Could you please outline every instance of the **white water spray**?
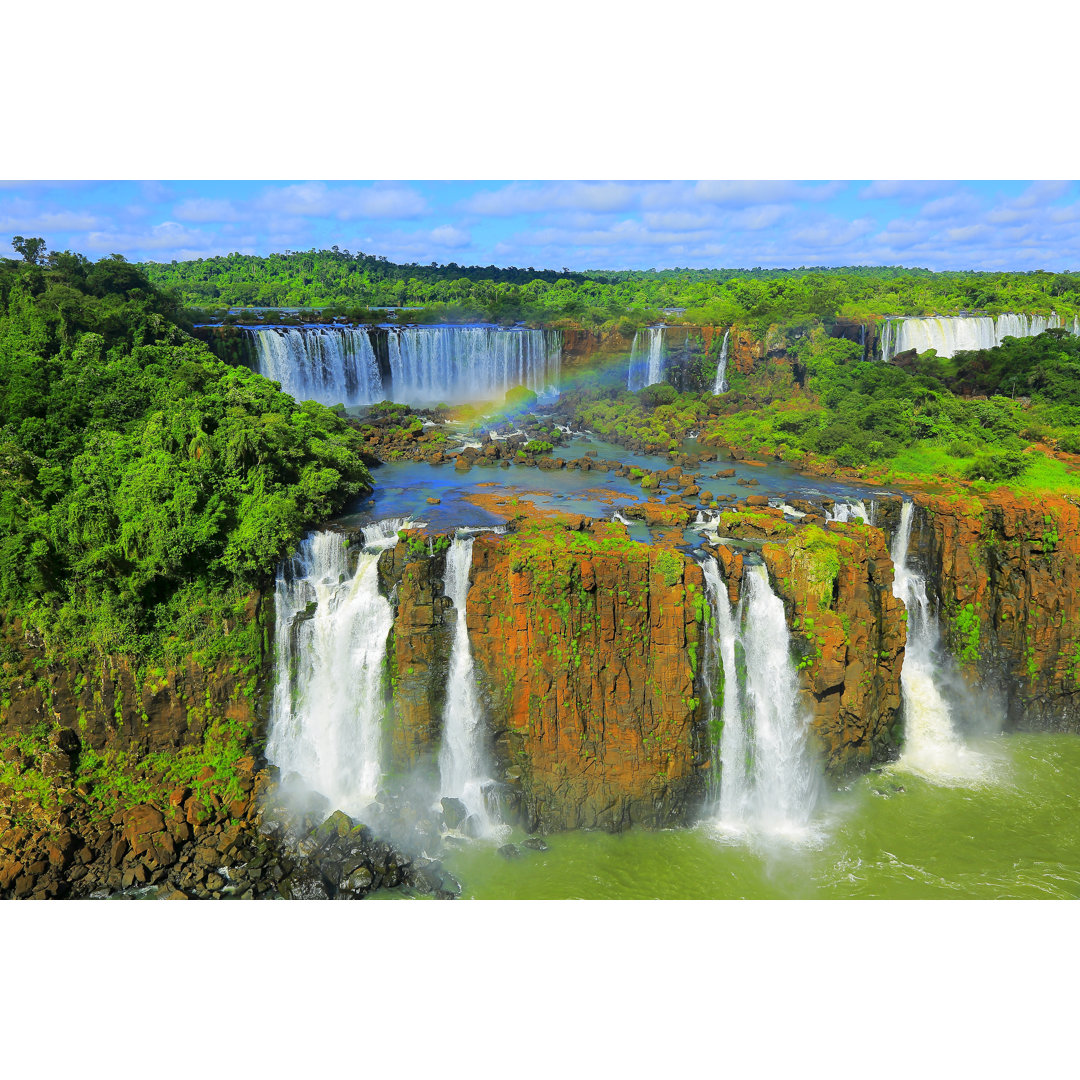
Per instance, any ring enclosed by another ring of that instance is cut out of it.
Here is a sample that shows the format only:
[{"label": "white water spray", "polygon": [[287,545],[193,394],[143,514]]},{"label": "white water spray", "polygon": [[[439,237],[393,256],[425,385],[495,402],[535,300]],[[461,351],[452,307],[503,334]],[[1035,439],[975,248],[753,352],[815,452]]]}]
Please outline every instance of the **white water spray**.
[{"label": "white water spray", "polygon": [[388,388],[394,401],[413,403],[435,403],[443,401],[474,401],[499,395],[516,386],[525,386],[538,394],[557,395],[561,368],[561,333],[557,331],[511,329],[483,326],[464,327],[412,327],[388,330],[388,351],[392,385]]},{"label": "white water spray", "polygon": [[726,378],[726,370],[728,358],[729,336],[730,331],[726,330],[723,338],[713,391],[714,395],[718,395],[727,391],[729,387]]},{"label": "white water spray", "polygon": [[917,317],[886,320],[882,333],[882,360],[888,361],[897,354],[914,348],[918,354],[934,348],[940,358],[951,358],[957,351],[993,348],[1002,344],[1006,337],[1034,337],[1048,329],[1061,327],[1059,315],[1031,315],[1012,313],[1004,313],[994,318],[987,316],[949,316]]},{"label": "white water spray", "polygon": [[459,799],[473,819],[478,835],[489,836],[496,832],[499,824],[497,812],[492,809],[485,798],[485,788],[491,786],[483,713],[478,697],[466,616],[466,610],[473,545],[473,537],[455,536],[446,557],[445,593],[453,602],[456,615],[447,692],[442,728],[442,744],[439,756],[441,795]]},{"label": "white water spray", "polygon": [[306,536],[295,556],[280,565],[275,588],[277,674],[266,757],[285,774],[297,772],[307,785],[330,799],[330,807],[354,815],[375,798],[380,778],[384,705],[383,675],[387,638],[394,620],[391,606],[378,590],[378,559],[381,552],[397,542],[397,527],[405,523],[394,521],[365,529],[365,545],[356,553],[342,533],[323,531]]},{"label": "white water spray", "polygon": [[940,688],[940,638],[938,625],[927,595],[925,578],[907,566],[907,562],[914,511],[914,503],[906,500],[901,507],[901,521],[890,551],[894,566],[893,595],[904,602],[908,618],[907,644],[901,674],[905,730],[904,749],[899,763],[900,767],[936,779],[974,777],[981,771],[982,759],[966,748],[954,729],[950,707]]},{"label": "white water spray", "polygon": [[[523,385],[546,397],[557,397],[561,371],[562,338],[561,331],[474,326],[389,328],[308,326],[301,328],[248,328],[254,348],[256,369],[298,400],[311,399],[327,404],[364,405],[390,398],[400,403],[419,404],[481,400],[505,394],[510,388]],[[373,346],[377,335],[385,336],[390,378],[385,381]]]},{"label": "white water spray", "polygon": [[665,363],[664,326],[648,327],[646,331],[636,331],[632,343],[627,382],[627,390],[636,391],[663,381]]},{"label": "white water spray", "polygon": [[254,341],[257,369],[259,373],[281,384],[282,390],[298,400],[314,400],[327,404],[362,405],[384,400],[383,385],[378,363],[367,330],[329,327],[308,327],[301,329],[283,329],[265,328],[250,331]]},{"label": "white water spray", "polygon": [[[719,756],[721,771],[717,813],[718,823],[723,829],[775,834],[798,834],[807,827],[820,793],[820,772],[808,745],[809,715],[800,703],[797,671],[791,659],[790,636],[781,599],[773,592],[764,565],[747,566],[743,579],[743,600],[734,616],[714,561],[704,563],[706,590],[713,616],[713,642],[706,659],[719,655],[724,676],[723,703],[718,717],[714,705],[713,726],[720,719]],[[735,649],[742,649],[745,663],[745,684],[740,689]]]}]

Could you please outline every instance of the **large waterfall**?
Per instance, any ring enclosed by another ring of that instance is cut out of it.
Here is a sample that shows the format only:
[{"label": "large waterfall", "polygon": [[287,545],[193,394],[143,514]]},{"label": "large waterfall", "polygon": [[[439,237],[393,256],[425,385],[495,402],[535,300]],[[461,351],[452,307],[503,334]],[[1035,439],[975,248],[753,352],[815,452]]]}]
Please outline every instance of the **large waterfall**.
[{"label": "large waterfall", "polygon": [[665,361],[664,334],[664,326],[660,325],[637,331],[633,337],[627,380],[627,390],[636,391],[663,381]]},{"label": "large waterfall", "polygon": [[461,799],[479,835],[490,835],[498,824],[497,817],[485,801],[485,787],[491,784],[485,736],[484,719],[478,696],[466,617],[466,609],[474,538],[457,535],[453,540],[446,559],[445,594],[452,600],[455,611],[455,624],[446,701],[442,727],[442,744],[439,756],[441,795]]},{"label": "large waterfall", "polygon": [[276,679],[266,757],[286,775],[297,772],[306,784],[330,799],[330,807],[355,815],[376,796],[381,773],[382,729],[385,697],[383,685],[387,638],[393,623],[392,605],[379,593],[377,565],[380,553],[397,542],[397,529],[413,523],[395,520],[364,528],[364,544],[358,551],[341,532],[321,531],[306,536],[296,554],[280,566],[275,587]]},{"label": "large waterfall", "polygon": [[907,642],[901,674],[905,735],[901,766],[912,771],[938,778],[973,776],[980,772],[981,759],[966,748],[954,728],[950,706],[942,690],[945,658],[942,654],[938,624],[927,595],[925,578],[907,565],[915,503],[906,501],[902,504],[900,525],[893,539],[890,553],[894,564],[893,594],[904,602],[907,612]]},{"label": "large waterfall", "polygon": [[280,383],[283,390],[298,400],[314,400],[331,405],[341,403],[348,405],[367,404],[383,400],[383,382],[378,362],[368,333],[362,329],[308,327],[301,329],[263,328],[252,331],[258,373]]},{"label": "large waterfall", "polygon": [[[959,351],[993,348],[1001,344],[1006,337],[1027,337],[1036,336],[1048,329],[1060,327],[1062,323],[1056,313],[1049,316],[1006,313],[993,318],[989,316],[963,316],[919,317],[886,320],[881,332],[881,358],[887,362],[896,354],[912,349],[919,353],[935,348],[938,357],[949,358]],[[1077,334],[1078,323],[1074,319],[1069,328]]]},{"label": "large waterfall", "polygon": [[538,393],[558,390],[561,362],[561,336],[558,331],[526,330],[508,330],[484,326],[480,327],[414,327],[389,331],[388,346],[392,400],[410,403],[432,403],[456,401],[475,401],[502,395],[515,386],[525,386]]},{"label": "large waterfall", "polygon": [[500,397],[513,387],[525,386],[540,394],[557,394],[560,380],[562,344],[560,331],[498,328],[489,326],[444,326],[389,328],[308,326],[301,328],[246,328],[253,345],[256,369],[299,400],[312,399],[328,404],[363,405],[387,399],[409,404],[455,403]]},{"label": "large waterfall", "polygon": [[713,390],[714,396],[727,391],[728,385],[726,378],[726,371],[728,356],[729,338],[730,330],[726,330],[723,338]]},{"label": "large waterfall", "polygon": [[[809,716],[800,702],[797,671],[791,657],[790,636],[781,599],[773,592],[764,565],[747,566],[743,579],[743,600],[734,616],[716,568],[705,563],[706,589],[711,608],[713,645],[707,651],[707,660],[719,654],[723,678],[721,707],[717,716],[714,693],[712,726],[719,729],[720,784],[717,814],[721,827],[773,833],[796,833],[808,824],[820,792],[820,772],[807,743]],[[737,649],[744,655],[744,682],[740,687]]]}]

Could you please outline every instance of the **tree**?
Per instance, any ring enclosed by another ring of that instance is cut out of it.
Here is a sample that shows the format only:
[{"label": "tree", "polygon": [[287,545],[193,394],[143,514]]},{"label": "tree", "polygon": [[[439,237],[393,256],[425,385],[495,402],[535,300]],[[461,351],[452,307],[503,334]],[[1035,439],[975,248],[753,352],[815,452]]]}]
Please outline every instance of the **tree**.
[{"label": "tree", "polygon": [[36,265],[43,262],[46,251],[46,241],[41,238],[25,238],[21,236],[13,236],[11,243],[12,248],[22,256],[24,262]]}]

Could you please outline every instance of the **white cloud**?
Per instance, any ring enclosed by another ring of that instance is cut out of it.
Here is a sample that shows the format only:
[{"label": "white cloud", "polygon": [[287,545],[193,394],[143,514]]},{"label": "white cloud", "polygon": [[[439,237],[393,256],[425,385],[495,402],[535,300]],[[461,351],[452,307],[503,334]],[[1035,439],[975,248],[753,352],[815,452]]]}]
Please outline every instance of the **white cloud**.
[{"label": "white cloud", "polygon": [[1070,181],[1066,180],[1034,181],[1022,194],[1012,201],[1012,205],[1023,208],[1038,206],[1055,200],[1065,194],[1070,185]]},{"label": "white cloud", "polygon": [[172,213],[178,220],[199,223],[216,223],[235,222],[243,220],[244,216],[232,201],[227,199],[193,198],[178,203],[173,209]]},{"label": "white cloud", "polygon": [[615,182],[555,182],[537,186],[521,183],[513,183],[499,189],[479,192],[463,200],[462,207],[466,212],[490,216],[506,216],[544,212],[552,210],[579,210],[606,213],[627,209],[636,201],[637,195],[632,185]]},{"label": "white cloud", "polygon": [[253,203],[257,209],[278,213],[306,217],[333,217],[343,221],[361,218],[408,218],[422,216],[428,209],[426,201],[416,190],[400,185],[382,183],[364,187],[350,185],[333,187],[319,181],[266,189]]},{"label": "white cloud", "polygon": [[471,241],[471,236],[468,231],[449,224],[444,224],[431,230],[428,235],[432,243],[449,248],[461,248],[468,247]]},{"label": "white cloud", "polygon": [[879,180],[872,182],[858,193],[861,199],[893,199],[905,202],[913,202],[948,193],[955,189],[957,183],[950,181],[924,180]]}]

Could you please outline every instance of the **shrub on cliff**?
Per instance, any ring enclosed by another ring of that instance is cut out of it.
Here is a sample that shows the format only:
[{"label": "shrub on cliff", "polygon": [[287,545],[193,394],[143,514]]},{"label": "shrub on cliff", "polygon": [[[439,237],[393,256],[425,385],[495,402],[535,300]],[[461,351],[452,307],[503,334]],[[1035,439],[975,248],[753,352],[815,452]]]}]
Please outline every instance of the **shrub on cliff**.
[{"label": "shrub on cliff", "polygon": [[116,256],[93,263],[67,252],[23,261],[0,260],[0,598],[7,612],[37,626],[55,646],[153,654],[166,646],[180,656],[193,645],[192,610],[205,613],[200,623],[218,631],[239,596],[265,577],[311,522],[326,517],[372,486],[360,456],[361,437],[323,405],[294,401],[275,384],[243,368],[227,366],[177,326],[175,302],[153,288],[140,270]]}]

